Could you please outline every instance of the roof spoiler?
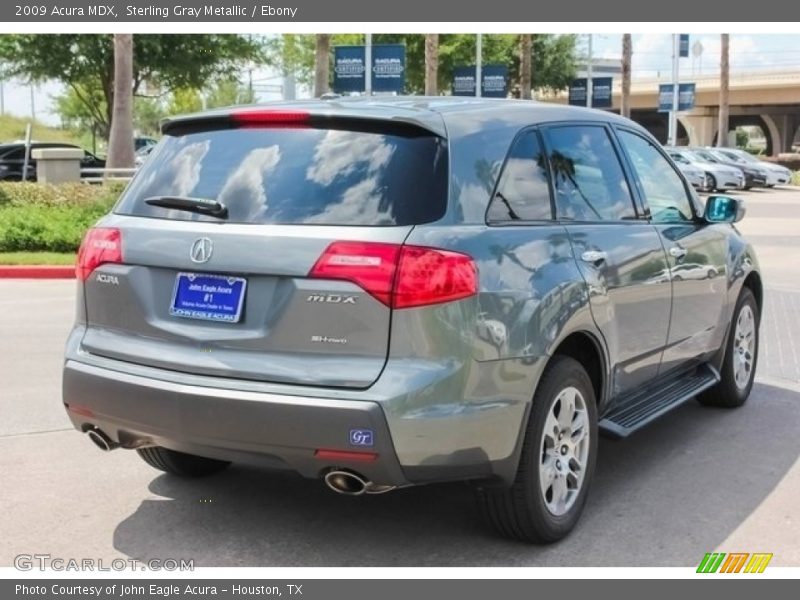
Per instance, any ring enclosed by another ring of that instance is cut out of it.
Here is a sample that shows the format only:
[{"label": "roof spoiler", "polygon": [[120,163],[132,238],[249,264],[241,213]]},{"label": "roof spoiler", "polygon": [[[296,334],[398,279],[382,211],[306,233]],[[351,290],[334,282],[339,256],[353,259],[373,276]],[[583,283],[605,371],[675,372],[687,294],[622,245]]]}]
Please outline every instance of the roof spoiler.
[{"label": "roof spoiler", "polygon": [[373,114],[361,111],[328,109],[310,110],[278,107],[272,108],[249,107],[231,110],[200,113],[168,118],[161,122],[161,134],[177,133],[182,130],[213,128],[257,127],[324,127],[328,125],[350,123],[361,127],[379,128],[381,123],[426,131],[439,137],[446,138],[447,134],[443,121],[439,115],[434,113],[423,115],[396,115]]}]

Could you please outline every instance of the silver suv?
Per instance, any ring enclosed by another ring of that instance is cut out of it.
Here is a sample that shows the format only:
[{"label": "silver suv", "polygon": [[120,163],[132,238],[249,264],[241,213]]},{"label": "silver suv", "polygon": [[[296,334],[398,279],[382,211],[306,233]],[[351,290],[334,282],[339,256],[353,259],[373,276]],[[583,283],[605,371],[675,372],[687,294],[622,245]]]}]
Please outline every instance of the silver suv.
[{"label": "silver suv", "polygon": [[[72,423],[102,449],[133,448],[148,464],[174,475],[201,477],[240,461],[291,469],[349,495],[385,493],[397,487],[452,480],[471,480],[487,518],[501,533],[532,542],[550,542],[567,535],[580,517],[594,471],[599,431],[622,438],[694,396],[707,405],[735,407],[747,400],[756,367],[762,288],[754,251],[732,225],[745,212],[739,200],[713,195],[704,206],[656,141],[635,123],[604,112],[519,101],[417,97],[296,102],[202,113],[166,121],[163,138],[112,211],[87,233],[78,257],[78,315],[66,349],[62,397]],[[677,277],[683,265],[694,265],[705,277]]]}]

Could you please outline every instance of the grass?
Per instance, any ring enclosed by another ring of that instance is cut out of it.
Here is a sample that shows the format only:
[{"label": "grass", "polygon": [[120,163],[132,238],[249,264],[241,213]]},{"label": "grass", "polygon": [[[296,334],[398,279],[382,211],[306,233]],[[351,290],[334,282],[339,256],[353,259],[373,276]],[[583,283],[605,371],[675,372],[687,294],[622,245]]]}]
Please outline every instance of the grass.
[{"label": "grass", "polygon": [[42,252],[0,252],[0,265],[75,265],[76,253]]},{"label": "grass", "polygon": [[[81,139],[71,131],[47,126],[39,122],[33,122],[32,135],[32,139],[39,141],[47,141],[71,143],[80,145]],[[25,135],[26,126],[30,119],[13,116],[8,114],[0,116],[0,143],[11,142],[24,139]]]},{"label": "grass", "polygon": [[792,177],[791,183],[794,185],[800,186],[800,171],[794,171]]}]

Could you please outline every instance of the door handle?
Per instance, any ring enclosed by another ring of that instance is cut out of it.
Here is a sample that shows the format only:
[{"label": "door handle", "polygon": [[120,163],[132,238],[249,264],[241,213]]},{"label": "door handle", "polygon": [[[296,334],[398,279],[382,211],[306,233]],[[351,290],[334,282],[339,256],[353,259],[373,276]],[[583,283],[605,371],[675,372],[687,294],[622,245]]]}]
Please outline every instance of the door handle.
[{"label": "door handle", "polygon": [[674,258],[678,260],[683,259],[687,253],[686,249],[678,245],[673,245],[669,250],[669,254]]},{"label": "door handle", "polygon": [[593,250],[589,250],[581,253],[581,260],[585,262],[595,264],[606,261],[607,257],[607,253],[602,251]]}]

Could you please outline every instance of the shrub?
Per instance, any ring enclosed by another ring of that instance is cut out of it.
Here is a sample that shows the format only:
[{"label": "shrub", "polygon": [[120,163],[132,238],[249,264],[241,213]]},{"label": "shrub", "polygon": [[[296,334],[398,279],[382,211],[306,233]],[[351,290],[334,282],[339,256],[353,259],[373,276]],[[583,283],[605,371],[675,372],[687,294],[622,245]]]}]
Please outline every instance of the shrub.
[{"label": "shrub", "polygon": [[77,251],[84,232],[111,209],[123,188],[122,184],[90,185],[79,183],[56,185],[45,185],[36,183],[0,182],[0,252],[30,251],[72,252]]}]

